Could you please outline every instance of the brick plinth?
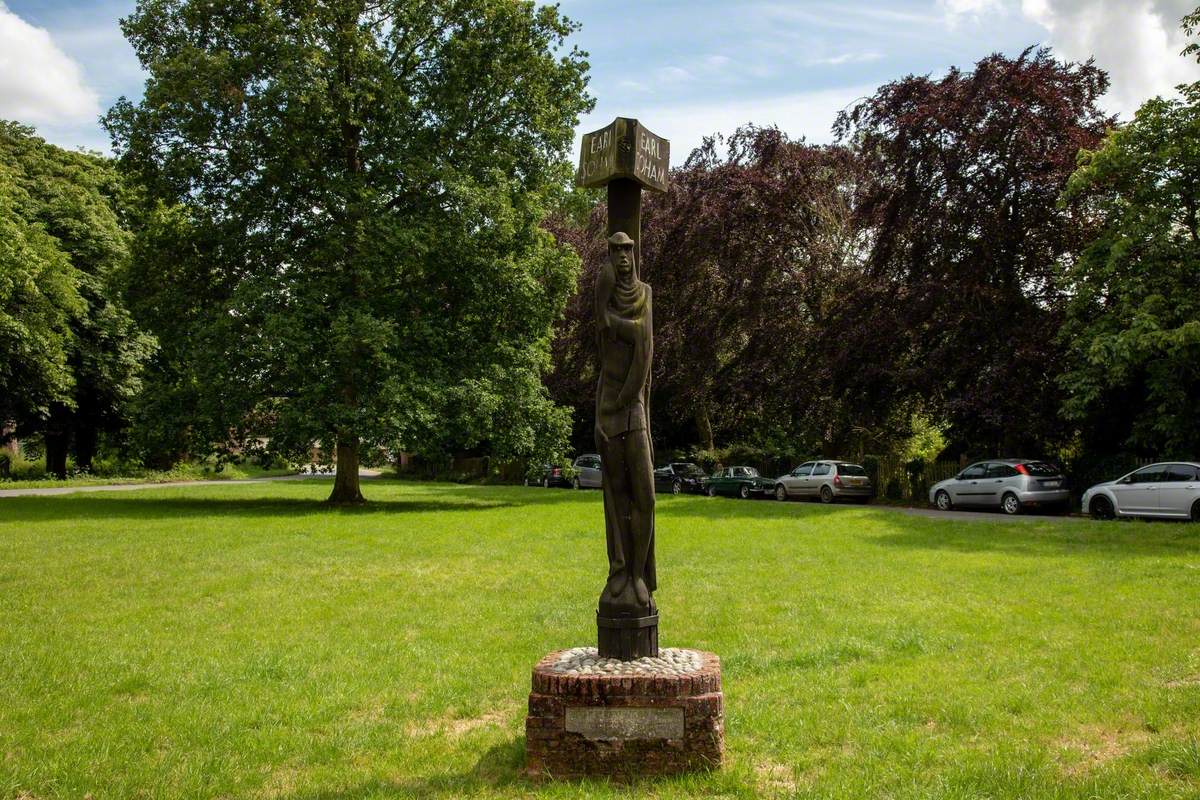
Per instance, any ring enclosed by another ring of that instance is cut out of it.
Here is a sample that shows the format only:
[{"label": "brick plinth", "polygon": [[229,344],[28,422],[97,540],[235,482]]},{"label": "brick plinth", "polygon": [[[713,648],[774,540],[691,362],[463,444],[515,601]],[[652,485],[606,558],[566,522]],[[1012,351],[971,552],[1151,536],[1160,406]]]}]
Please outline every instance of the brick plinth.
[{"label": "brick plinth", "polygon": [[[593,674],[564,674],[553,670],[563,651],[548,654],[534,667],[526,727],[527,770],[530,776],[569,779],[590,776],[624,779],[672,774],[719,767],[723,756],[724,721],[720,661],[715,654],[703,652],[701,669],[681,675],[657,674],[631,675]],[[568,708],[573,719],[586,721],[568,723]]]}]

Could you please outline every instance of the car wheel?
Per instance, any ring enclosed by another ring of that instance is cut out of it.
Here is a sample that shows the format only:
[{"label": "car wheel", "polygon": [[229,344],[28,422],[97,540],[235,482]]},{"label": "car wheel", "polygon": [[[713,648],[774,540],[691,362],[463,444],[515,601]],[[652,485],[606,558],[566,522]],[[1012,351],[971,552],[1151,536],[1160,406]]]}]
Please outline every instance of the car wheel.
[{"label": "car wheel", "polygon": [[1001,507],[1005,514],[1010,515],[1018,515],[1021,511],[1022,505],[1019,499],[1015,494],[1008,493],[1003,496],[1001,503]]},{"label": "car wheel", "polygon": [[1190,515],[1192,522],[1200,522],[1200,500],[1197,500],[1192,506]]},{"label": "car wheel", "polygon": [[941,490],[935,494],[935,504],[938,509],[942,511],[948,511],[952,509],[952,502],[948,492]]},{"label": "car wheel", "polygon": [[572,482],[572,487],[577,490],[581,489],[581,483],[579,478],[575,477]]},{"label": "car wheel", "polygon": [[833,502],[834,496],[831,488],[827,485],[821,487],[820,492],[820,500],[822,503],[829,504]]},{"label": "car wheel", "polygon": [[680,481],[677,480],[672,483],[672,494],[677,495],[681,494],[682,490],[682,485]]},{"label": "car wheel", "polygon": [[716,497],[717,492],[714,486],[710,486],[706,488],[706,493],[708,497]]},{"label": "car wheel", "polygon": [[788,501],[788,496],[786,488],[783,484],[778,484],[775,489],[774,495],[776,500],[781,501]]},{"label": "car wheel", "polygon": [[742,484],[739,489],[739,497],[742,499],[750,499],[750,490],[748,485]]},{"label": "car wheel", "polygon": [[[1110,520],[1115,516],[1112,502],[1106,497],[1101,495],[1094,498],[1090,504],[1089,511],[1094,520]],[[1197,510],[1193,507],[1193,519]]]}]

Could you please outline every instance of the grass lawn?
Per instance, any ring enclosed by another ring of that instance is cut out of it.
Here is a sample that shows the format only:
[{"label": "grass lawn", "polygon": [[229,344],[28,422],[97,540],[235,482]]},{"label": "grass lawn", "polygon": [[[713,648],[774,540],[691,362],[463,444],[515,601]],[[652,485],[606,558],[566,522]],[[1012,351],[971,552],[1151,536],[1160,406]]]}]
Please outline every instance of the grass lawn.
[{"label": "grass lawn", "polygon": [[328,481],[312,481],[0,499],[0,798],[271,797],[322,800],[383,797],[1022,797],[1200,797],[1200,526],[1187,524],[928,520],[886,509],[661,497],[657,510],[662,644],[715,650],[725,665],[727,767],[719,773],[641,784],[636,791],[594,782],[538,785],[523,779],[523,719],[531,666],[550,649],[594,643],[594,608],[605,570],[600,493],[373,481],[363,485],[372,503],[362,510],[327,510]]}]

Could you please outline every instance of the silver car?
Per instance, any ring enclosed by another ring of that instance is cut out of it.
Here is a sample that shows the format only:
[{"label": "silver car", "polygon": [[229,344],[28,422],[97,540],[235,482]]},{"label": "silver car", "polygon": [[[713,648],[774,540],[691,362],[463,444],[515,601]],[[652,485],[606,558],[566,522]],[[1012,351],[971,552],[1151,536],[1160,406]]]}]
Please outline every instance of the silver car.
[{"label": "silver car", "polygon": [[1115,480],[1099,484],[1088,489],[1082,497],[1082,508],[1098,519],[1135,516],[1191,519],[1200,522],[1200,464],[1192,462],[1157,463],[1141,468]]},{"label": "silver car", "polygon": [[574,476],[571,484],[574,489],[587,488],[602,488],[602,470],[601,457],[596,454],[585,454],[576,458],[573,464]]},{"label": "silver car", "polygon": [[848,462],[834,460],[805,462],[789,473],[776,479],[774,493],[777,500],[784,501],[792,497],[820,499],[824,503],[831,503],[838,498],[850,498],[863,503],[867,502],[873,494],[873,487],[866,471],[862,466]]},{"label": "silver car", "polygon": [[1017,459],[998,459],[971,464],[954,477],[934,484],[929,491],[930,502],[941,510],[949,510],[955,507],[985,507],[998,508],[1010,515],[1019,514],[1024,508],[1034,506],[1053,506],[1065,509],[1069,507],[1070,497],[1066,477],[1057,466],[1044,461]]}]

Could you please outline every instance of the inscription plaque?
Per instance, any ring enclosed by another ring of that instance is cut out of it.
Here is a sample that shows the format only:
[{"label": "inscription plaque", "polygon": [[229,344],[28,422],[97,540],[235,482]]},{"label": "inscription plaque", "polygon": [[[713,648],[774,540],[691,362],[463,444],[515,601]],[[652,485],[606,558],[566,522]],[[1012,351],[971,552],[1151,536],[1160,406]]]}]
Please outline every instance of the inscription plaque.
[{"label": "inscription plaque", "polygon": [[565,709],[565,727],[568,732],[580,733],[589,739],[684,739],[684,709],[677,707],[569,707]]},{"label": "inscription plaque", "polygon": [[618,117],[606,127],[583,136],[577,182],[581,186],[592,188],[603,186],[617,178],[630,178],[645,189],[662,192],[667,190],[668,182],[670,147],[669,141],[651,132],[635,119]]}]

